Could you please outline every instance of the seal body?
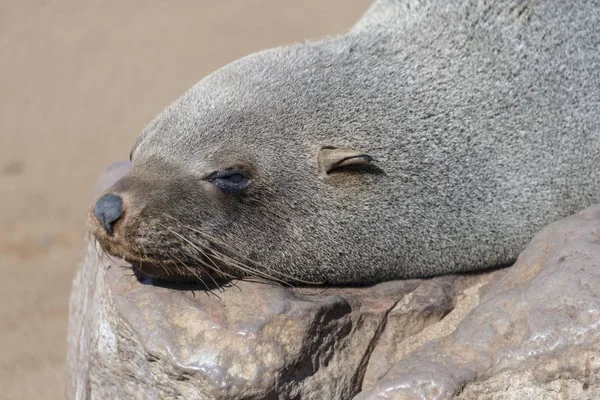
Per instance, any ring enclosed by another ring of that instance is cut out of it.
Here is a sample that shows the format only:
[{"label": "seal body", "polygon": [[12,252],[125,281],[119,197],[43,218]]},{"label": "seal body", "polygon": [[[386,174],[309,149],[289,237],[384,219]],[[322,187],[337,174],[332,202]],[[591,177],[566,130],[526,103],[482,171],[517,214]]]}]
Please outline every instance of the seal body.
[{"label": "seal body", "polygon": [[234,62],[203,79],[156,118],[133,145],[131,172],[105,193],[122,197],[123,216],[106,231],[91,212],[92,229],[104,249],[129,260],[142,272],[161,279],[186,280],[249,276],[271,277],[290,282],[306,281],[339,284],[365,284],[384,280],[422,277],[488,268],[511,263],[538,229],[600,200],[600,6],[597,1],[519,0],[498,1],[378,0],[352,30],[340,36],[260,52]]}]

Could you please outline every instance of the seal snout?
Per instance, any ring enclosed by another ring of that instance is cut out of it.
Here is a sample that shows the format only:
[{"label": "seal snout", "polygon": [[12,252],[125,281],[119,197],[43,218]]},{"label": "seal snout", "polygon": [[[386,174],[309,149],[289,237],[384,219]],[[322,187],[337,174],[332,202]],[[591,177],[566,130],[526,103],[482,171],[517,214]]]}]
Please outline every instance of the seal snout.
[{"label": "seal snout", "polygon": [[123,201],[121,197],[113,194],[106,194],[99,199],[94,206],[93,213],[97,219],[109,235],[113,236],[113,225],[123,216]]}]

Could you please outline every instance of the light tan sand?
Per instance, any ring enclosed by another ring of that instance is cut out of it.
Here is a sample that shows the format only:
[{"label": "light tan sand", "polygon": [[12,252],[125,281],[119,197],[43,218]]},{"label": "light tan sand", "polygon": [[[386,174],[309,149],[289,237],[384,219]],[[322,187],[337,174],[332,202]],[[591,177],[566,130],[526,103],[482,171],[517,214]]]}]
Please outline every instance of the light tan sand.
[{"label": "light tan sand", "polygon": [[340,32],[350,27],[368,6],[370,0],[315,0],[293,1],[269,0],[192,1],[76,0],[8,0],[0,2],[0,388],[0,399],[51,399],[64,397],[65,347],[68,296],[85,229],[85,218],[95,178],[106,165],[115,160],[127,158],[132,141],[154,115],[199,79],[225,63],[259,49]]}]

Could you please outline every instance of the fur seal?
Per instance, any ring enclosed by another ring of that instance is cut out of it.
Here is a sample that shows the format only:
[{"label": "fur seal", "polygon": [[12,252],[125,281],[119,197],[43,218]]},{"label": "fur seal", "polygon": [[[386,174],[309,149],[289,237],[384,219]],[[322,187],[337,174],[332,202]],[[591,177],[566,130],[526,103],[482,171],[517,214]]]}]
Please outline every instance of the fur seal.
[{"label": "fur seal", "polygon": [[94,204],[90,213],[90,227],[103,249],[127,260],[145,275],[169,281],[209,281],[252,276],[294,283],[367,284],[385,280],[424,277],[511,264],[536,231],[547,224],[600,201],[600,15],[596,1],[522,0],[377,0],[352,30],[340,36],[258,52],[228,65],[207,76],[155,118],[136,141],[131,152],[132,169]]}]

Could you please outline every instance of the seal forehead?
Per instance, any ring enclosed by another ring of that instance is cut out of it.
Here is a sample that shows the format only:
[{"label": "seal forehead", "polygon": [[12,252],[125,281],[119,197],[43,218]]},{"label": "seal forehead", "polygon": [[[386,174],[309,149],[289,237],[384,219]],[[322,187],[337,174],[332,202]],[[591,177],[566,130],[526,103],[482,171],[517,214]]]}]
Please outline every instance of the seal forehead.
[{"label": "seal forehead", "polygon": [[[160,148],[173,147],[173,143],[178,143],[177,148],[184,152],[195,152],[202,149],[208,153],[227,146],[250,146],[255,142],[263,143],[269,132],[278,133],[272,127],[276,116],[281,110],[281,94],[273,88],[266,88],[259,77],[253,75],[255,62],[240,63],[238,62],[205,78],[167,108],[146,128],[139,143],[140,149],[156,151]],[[262,78],[268,81],[269,77],[263,74]]]},{"label": "seal forehead", "polygon": [[192,109],[185,104],[180,107],[170,109],[152,130],[146,132],[136,151],[136,158],[144,158],[155,157],[173,160],[198,167],[218,163],[234,163],[247,159],[250,155],[265,154],[274,148],[281,147],[280,130],[275,127],[272,120],[264,119],[258,114],[253,113],[248,109],[229,107],[225,104],[217,109],[203,110]]},{"label": "seal forehead", "polygon": [[307,135],[316,130],[304,129],[325,119],[334,120],[333,116],[327,115],[336,99],[340,99],[341,87],[344,83],[333,79],[338,75],[331,70],[331,60],[348,56],[347,45],[339,45],[334,40],[331,46],[321,47],[305,44],[273,49],[257,53],[241,59],[222,68],[203,79],[161,113],[146,129],[140,142],[140,149],[164,146],[175,141],[181,142],[182,151],[203,148],[208,152],[213,151],[216,146],[238,146],[251,147],[289,144],[303,129]]}]

